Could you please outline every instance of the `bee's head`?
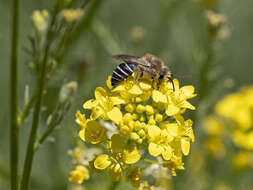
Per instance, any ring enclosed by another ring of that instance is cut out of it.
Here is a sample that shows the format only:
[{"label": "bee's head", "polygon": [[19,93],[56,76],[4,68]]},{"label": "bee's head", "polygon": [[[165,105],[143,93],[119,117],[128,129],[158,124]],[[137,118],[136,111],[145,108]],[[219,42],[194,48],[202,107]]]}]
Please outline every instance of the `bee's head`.
[{"label": "bee's head", "polygon": [[159,74],[159,79],[164,79],[164,78],[166,74],[166,72],[162,70]]},{"label": "bee's head", "polygon": [[168,81],[168,80],[172,83],[173,87],[173,91],[175,91],[175,87],[172,79],[172,74],[168,68],[167,67],[163,67],[160,72],[159,75],[159,77],[158,78],[162,80]]},{"label": "bee's head", "polygon": [[164,80],[170,80],[168,79],[172,77],[170,70],[166,67],[163,67],[160,72],[159,75],[159,77],[157,78]]}]

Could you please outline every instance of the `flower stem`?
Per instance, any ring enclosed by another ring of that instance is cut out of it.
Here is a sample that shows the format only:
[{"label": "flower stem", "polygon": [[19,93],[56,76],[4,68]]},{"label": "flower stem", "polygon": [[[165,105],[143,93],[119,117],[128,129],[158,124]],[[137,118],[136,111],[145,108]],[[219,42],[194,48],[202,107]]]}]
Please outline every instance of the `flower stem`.
[{"label": "flower stem", "polygon": [[112,181],[108,189],[109,190],[115,190],[118,186],[120,183],[120,181]]},{"label": "flower stem", "polygon": [[53,17],[52,20],[51,24],[48,30],[47,37],[47,41],[45,49],[44,57],[43,58],[41,70],[40,75],[37,82],[38,92],[34,110],[32,126],[30,133],[28,145],[27,147],[25,160],[20,190],[27,190],[29,186],[29,183],[32,166],[35,151],[34,147],[37,135],[37,131],[40,117],[41,106],[42,102],[43,93],[45,86],[45,81],[46,73],[47,69],[46,69],[49,52],[51,45],[52,41],[51,37],[52,33],[51,29],[55,21],[55,17]]},{"label": "flower stem", "polygon": [[153,160],[146,158],[145,157],[144,161],[152,164],[161,164],[157,161]]},{"label": "flower stem", "polygon": [[37,95],[37,89],[35,89],[34,93],[31,97],[28,102],[25,106],[25,107],[23,111],[18,118],[18,126],[20,126],[29,114],[30,113],[30,109],[31,109],[33,104],[36,99]]},{"label": "flower stem", "polygon": [[52,117],[51,121],[47,127],[47,128],[39,139],[38,142],[38,146],[34,148],[36,148],[37,149],[39,145],[43,144],[43,143],[49,136],[54,130],[58,123],[59,123],[59,119],[60,115],[59,116],[59,111],[61,108],[61,106],[57,106],[57,108],[53,114]]},{"label": "flower stem", "polygon": [[210,28],[209,31],[209,41],[207,49],[207,57],[200,70],[199,85],[199,102],[201,102],[205,97],[208,93],[208,87],[209,83],[208,74],[211,70],[213,66],[214,58],[214,39],[216,35]]},{"label": "flower stem", "polygon": [[17,75],[18,53],[18,48],[19,16],[19,0],[13,0],[12,3],[12,39],[11,44],[10,77],[10,129],[10,176],[11,190],[17,190],[18,188],[18,150],[19,130],[17,122],[17,107],[18,103],[17,98]]},{"label": "flower stem", "polygon": [[[195,104],[197,108],[199,106],[203,100],[205,100],[209,94],[209,87],[210,83],[209,76],[210,71],[213,69],[215,57],[215,51],[214,46],[215,40],[217,33],[209,27],[208,30],[208,35],[207,37],[208,41],[206,49],[207,55],[206,59],[205,59],[200,68],[199,75],[199,80],[198,78],[199,86],[198,98],[196,102]],[[194,123],[198,119],[197,116],[198,112],[193,112],[191,116],[192,119]]]}]

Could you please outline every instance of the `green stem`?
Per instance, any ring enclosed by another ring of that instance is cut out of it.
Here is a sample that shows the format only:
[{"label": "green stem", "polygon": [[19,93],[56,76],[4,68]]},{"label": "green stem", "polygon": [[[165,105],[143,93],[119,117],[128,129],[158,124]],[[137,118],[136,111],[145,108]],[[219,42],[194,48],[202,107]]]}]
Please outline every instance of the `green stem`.
[{"label": "green stem", "polygon": [[18,103],[17,98],[17,75],[18,53],[18,43],[19,21],[19,0],[13,0],[12,3],[12,38],[11,45],[10,78],[10,176],[11,190],[17,190],[18,188],[18,153],[19,129],[17,123],[17,107]]},{"label": "green stem", "polygon": [[[213,67],[214,63],[215,56],[214,43],[217,32],[218,31],[214,30],[209,26],[208,31],[208,40],[206,49],[207,53],[207,57],[203,63],[199,73],[200,73],[199,78],[198,80],[199,84],[198,98],[195,104],[196,107],[200,107],[199,106],[204,99],[206,99],[206,96],[208,96],[209,90],[208,92],[210,82],[209,79],[209,74]],[[197,113],[199,112],[192,112],[192,113],[191,117],[194,123],[198,119],[197,117]]]},{"label": "green stem", "polygon": [[[61,39],[56,47],[55,51],[55,57],[58,62],[59,63],[63,62],[61,61],[68,50],[70,45],[70,44],[75,40],[69,37],[72,35],[70,35],[73,30],[78,30],[74,27],[76,27],[78,23],[77,21],[74,21],[65,31],[62,38]],[[78,25],[84,25],[82,28],[83,31],[85,28],[85,26],[93,16],[95,11],[98,6],[96,2],[91,6],[90,10],[91,9],[86,15],[86,16],[82,23]],[[80,8],[85,9],[85,8],[91,0],[86,0],[81,6]],[[79,34],[80,36],[80,32],[78,35],[77,32],[72,32],[76,35],[73,35],[77,37],[75,37],[76,39]],[[101,0],[97,0],[95,1],[99,1]]]},{"label": "green stem", "polygon": [[51,121],[47,127],[47,128],[39,139],[38,144],[38,146],[35,148],[37,149],[39,145],[41,145],[54,130],[57,125],[58,123],[59,125],[59,111],[61,108],[61,106],[57,106],[57,107],[52,116],[52,117]]},{"label": "green stem", "polygon": [[214,58],[214,42],[215,34],[209,28],[209,41],[207,49],[207,58],[205,62],[205,64],[204,62],[200,71],[200,75],[199,80],[200,84],[199,85],[199,98],[198,102],[200,103],[208,93],[208,91],[209,85],[208,87],[209,82],[208,75],[211,70],[213,66]]},{"label": "green stem", "polygon": [[145,157],[144,161],[152,164],[156,164],[160,165],[161,164],[157,161],[146,158]]},{"label": "green stem", "polygon": [[26,154],[22,178],[20,190],[27,190],[29,186],[29,183],[32,166],[35,151],[34,146],[36,140],[38,127],[40,116],[41,107],[43,94],[45,84],[46,70],[47,62],[50,48],[52,41],[51,37],[52,33],[51,29],[54,24],[55,20],[55,15],[52,19],[52,21],[47,34],[47,41],[45,49],[44,57],[43,58],[41,72],[37,82],[38,91],[38,95],[35,106],[31,131],[30,132],[29,140],[26,152]]},{"label": "green stem", "polygon": [[30,109],[31,109],[33,104],[36,99],[37,95],[37,89],[35,89],[34,93],[31,98],[30,98],[28,102],[25,106],[24,110],[23,111],[18,118],[18,126],[20,126],[29,114],[30,113]]},{"label": "green stem", "polygon": [[120,181],[112,181],[108,189],[109,190],[115,190],[118,186],[120,183]]}]

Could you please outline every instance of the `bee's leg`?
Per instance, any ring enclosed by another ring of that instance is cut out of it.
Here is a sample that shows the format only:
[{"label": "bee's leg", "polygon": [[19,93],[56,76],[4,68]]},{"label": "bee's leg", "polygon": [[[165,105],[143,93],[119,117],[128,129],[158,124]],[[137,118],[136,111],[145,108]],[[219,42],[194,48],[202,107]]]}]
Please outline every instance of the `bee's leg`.
[{"label": "bee's leg", "polygon": [[151,84],[153,88],[154,86],[154,77],[152,75],[151,80],[152,78],[152,83]]},{"label": "bee's leg", "polygon": [[171,77],[167,79],[169,79],[169,80],[172,84],[173,88],[173,92],[175,92],[175,86],[172,78]]},{"label": "bee's leg", "polygon": [[157,81],[157,85],[156,88],[159,89],[160,88],[161,80],[162,79],[158,79]]},{"label": "bee's leg", "polygon": [[137,71],[135,78],[135,80],[139,88],[143,91],[143,90],[140,85],[138,81],[140,75],[141,77],[143,74],[143,72]]}]

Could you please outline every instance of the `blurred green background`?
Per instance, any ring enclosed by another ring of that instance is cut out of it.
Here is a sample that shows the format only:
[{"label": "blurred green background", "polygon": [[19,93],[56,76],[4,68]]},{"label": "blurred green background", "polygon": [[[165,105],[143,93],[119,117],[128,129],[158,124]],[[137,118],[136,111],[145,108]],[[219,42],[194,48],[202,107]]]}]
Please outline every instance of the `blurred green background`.
[{"label": "blurred green background", "polygon": [[[69,185],[68,178],[70,169],[72,168],[70,156],[66,152],[75,146],[75,137],[77,133],[77,127],[74,121],[76,110],[81,108],[84,101],[93,96],[94,88],[105,84],[107,77],[115,67],[117,63],[110,58],[112,54],[124,53],[141,56],[148,52],[158,56],[170,67],[173,73],[180,75],[189,75],[193,77],[179,79],[181,84],[193,84],[198,94],[198,59],[207,42],[206,37],[207,32],[206,21],[203,11],[203,6],[195,1],[191,0],[130,0],[126,1],[120,0],[101,1],[86,31],[81,32],[76,41],[72,42],[64,60],[63,67],[59,69],[50,81],[48,92],[44,100],[48,110],[52,109],[55,100],[58,96],[57,92],[63,83],[73,80],[77,80],[79,87],[70,110],[65,116],[58,131],[54,131],[55,143],[45,144],[37,153],[35,157],[32,174],[32,189],[68,189]],[[229,91],[234,91],[244,85],[253,84],[252,72],[253,68],[253,35],[253,0],[240,1],[232,0],[219,0],[216,9],[227,17],[227,24],[230,30],[230,35],[221,45],[217,52],[217,64],[211,76],[221,79],[216,83],[217,87],[209,90],[219,98]],[[8,112],[9,84],[10,40],[11,2],[4,0],[0,0],[0,56],[1,60],[0,79],[1,88],[0,103],[1,107],[0,112],[0,190],[9,189],[9,129]],[[23,48],[29,46],[28,35],[32,32],[31,15],[34,10],[48,9],[51,5],[51,0],[22,0],[20,4],[20,17],[19,70],[18,76],[19,84],[19,103],[23,105],[24,90],[26,85],[33,86],[35,81],[26,66],[29,59]],[[31,117],[26,122],[22,127],[20,137],[20,172],[22,168],[25,149],[31,124]],[[175,189],[192,189],[183,185],[185,179],[184,172],[189,173],[189,167],[186,162],[186,170],[178,173],[174,183]],[[141,27],[144,33],[140,40],[134,41],[132,32],[137,27]],[[224,86],[224,79],[232,79],[234,85],[229,89]],[[90,180],[89,185],[95,184],[99,185],[96,181]],[[225,176],[227,172],[223,170],[219,171]],[[198,182],[198,178],[193,178],[193,183]],[[194,145],[198,147],[198,137]],[[106,178],[100,176],[106,184]],[[45,118],[42,117],[41,123],[45,122]],[[210,189],[207,186],[201,189]],[[196,124],[196,128],[202,126]],[[202,129],[196,129],[197,133]]]}]

